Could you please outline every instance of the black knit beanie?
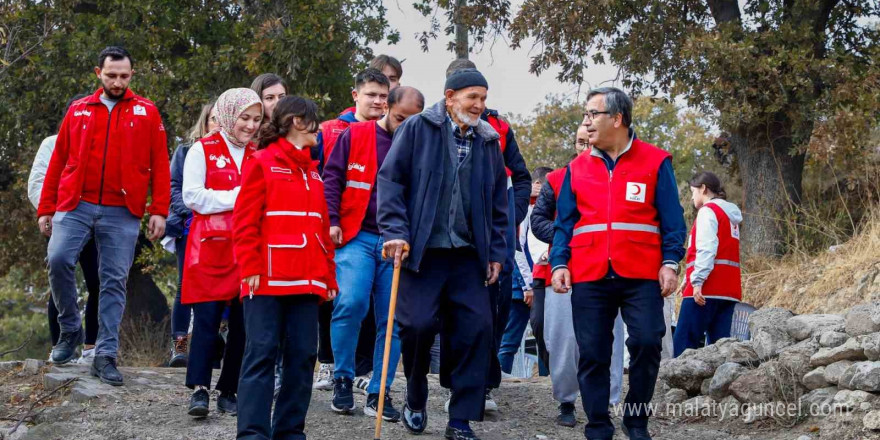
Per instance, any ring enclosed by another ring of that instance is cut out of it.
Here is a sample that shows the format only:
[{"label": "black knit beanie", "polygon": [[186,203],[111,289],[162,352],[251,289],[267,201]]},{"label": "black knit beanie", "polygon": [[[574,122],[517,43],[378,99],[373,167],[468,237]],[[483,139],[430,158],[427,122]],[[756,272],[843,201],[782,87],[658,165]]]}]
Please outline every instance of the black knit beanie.
[{"label": "black knit beanie", "polygon": [[484,76],[476,69],[470,68],[457,70],[446,79],[444,90],[452,90],[456,91],[464,88],[477,86],[487,88],[488,90],[488,83]]}]

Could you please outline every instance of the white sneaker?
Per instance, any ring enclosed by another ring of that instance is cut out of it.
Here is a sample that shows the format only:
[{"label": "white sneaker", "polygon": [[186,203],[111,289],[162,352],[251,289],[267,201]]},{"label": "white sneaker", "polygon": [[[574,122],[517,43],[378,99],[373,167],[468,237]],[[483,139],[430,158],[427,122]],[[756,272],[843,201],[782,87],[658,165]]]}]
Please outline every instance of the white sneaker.
[{"label": "white sneaker", "polygon": [[451,400],[452,399],[447,399],[445,402],[444,407],[444,411],[447,413],[449,413],[449,408]]},{"label": "white sneaker", "polygon": [[493,412],[498,410],[498,405],[494,400],[491,395],[491,390],[486,389],[485,397],[484,412]]},{"label": "white sneaker", "polygon": [[334,383],[333,378],[335,369],[333,364],[325,364],[321,363],[318,370],[317,376],[313,384],[313,389],[318,390],[332,390]]},{"label": "white sneaker", "polygon": [[92,365],[94,361],[95,355],[95,348],[89,349],[82,349],[82,355],[75,363],[83,365]]},{"label": "white sneaker", "polygon": [[354,379],[353,384],[353,388],[364,395],[368,395],[367,389],[371,380],[372,372],[363,376],[359,376]]}]

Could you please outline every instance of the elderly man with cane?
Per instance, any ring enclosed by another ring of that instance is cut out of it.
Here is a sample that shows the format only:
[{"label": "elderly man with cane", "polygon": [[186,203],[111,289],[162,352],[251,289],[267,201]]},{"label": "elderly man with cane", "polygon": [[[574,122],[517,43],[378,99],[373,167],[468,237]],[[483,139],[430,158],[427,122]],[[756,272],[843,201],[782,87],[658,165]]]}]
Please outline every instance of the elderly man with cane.
[{"label": "elderly man with cane", "polygon": [[407,392],[403,415],[404,426],[412,433],[422,433],[427,425],[428,372],[431,346],[437,333],[441,334],[441,384],[453,390],[445,438],[455,440],[478,440],[468,422],[483,419],[485,390],[492,343],[492,325],[488,285],[496,282],[506,255],[505,230],[507,223],[507,178],[496,131],[480,117],[485,108],[488,82],[476,69],[463,69],[446,78],[444,99],[403,123],[395,135],[392,146],[378,174],[378,223],[384,239],[384,252],[398,264],[403,260],[397,316],[400,327],[401,349],[407,383]]}]

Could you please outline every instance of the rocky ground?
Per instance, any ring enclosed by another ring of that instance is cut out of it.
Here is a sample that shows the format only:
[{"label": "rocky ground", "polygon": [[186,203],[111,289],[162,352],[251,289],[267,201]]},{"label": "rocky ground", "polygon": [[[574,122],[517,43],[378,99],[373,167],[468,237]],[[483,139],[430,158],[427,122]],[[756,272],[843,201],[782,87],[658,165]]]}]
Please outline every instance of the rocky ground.
[{"label": "rocky ground", "polygon": [[[41,365],[39,361],[0,363],[0,401],[4,402],[0,421],[0,437],[18,439],[142,439],[234,439],[235,417],[213,413],[205,420],[195,420],[185,414],[189,391],[183,387],[184,370],[155,368],[123,368],[127,385],[117,388],[102,384],[88,375],[88,367],[76,365],[57,367]],[[746,424],[738,417],[728,417],[721,421],[719,415],[682,414],[676,415],[660,414],[652,420],[651,431],[655,439],[690,440],[736,439],[745,440],[865,439],[880,439],[880,434],[863,429],[857,413],[842,413],[819,419],[808,419],[788,429],[771,419]],[[474,427],[484,440],[541,439],[582,440],[584,416],[579,414],[579,426],[572,429],[559,427],[554,424],[555,409],[547,377],[522,381],[508,380],[495,394],[501,410]],[[330,392],[314,392],[307,422],[307,433],[311,439],[373,439],[373,420],[359,413],[352,416],[338,416],[329,410]],[[430,425],[427,433],[419,438],[426,440],[442,439],[444,415],[442,408],[446,396],[433,377],[429,411]],[[400,424],[385,424],[384,439],[412,439]],[[13,435],[5,432],[26,413],[32,415]],[[664,402],[669,389],[661,383],[655,401]],[[399,403],[402,394],[402,380],[395,383],[393,395]],[[32,404],[59,386],[63,387],[36,405]],[[365,397],[357,396],[358,405],[362,405]],[[618,432],[616,439],[626,438]]]}]

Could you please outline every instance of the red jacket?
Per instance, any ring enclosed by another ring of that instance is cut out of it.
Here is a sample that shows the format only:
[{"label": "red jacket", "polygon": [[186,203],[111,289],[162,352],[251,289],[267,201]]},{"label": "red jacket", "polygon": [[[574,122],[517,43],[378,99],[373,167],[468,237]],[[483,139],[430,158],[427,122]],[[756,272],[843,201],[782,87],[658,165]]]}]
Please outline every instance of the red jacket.
[{"label": "red jacket", "polygon": [[[739,225],[732,223],[724,209],[714,203],[707,203],[700,209],[711,209],[715,214],[718,225],[718,246],[712,270],[702,286],[702,295],[706,297],[726,298],[740,301],[742,297],[739,239]],[[686,285],[683,291],[683,297],[693,297],[693,287],[691,283],[691,275],[694,270],[694,263],[696,259],[696,244],[697,226],[695,221],[691,231],[686,257]]]},{"label": "red jacket", "polygon": [[[510,129],[509,124],[493,114],[488,116],[487,119],[489,123],[498,133],[500,137],[499,142],[501,152],[504,153],[506,149],[507,145],[507,136]],[[505,170],[508,177],[512,177],[512,171],[505,166]]]},{"label": "red jacket", "polygon": [[[185,258],[181,302],[187,304],[215,301],[227,301],[237,298],[240,293],[240,272],[233,253],[232,237],[233,215],[232,210],[224,212],[206,215],[193,211],[193,218],[189,231]],[[226,142],[219,132],[200,140],[204,152],[206,169],[205,188],[221,191],[229,191],[239,186],[241,181],[241,175],[233,160]],[[243,161],[256,150],[255,146],[250,145],[245,149]]]},{"label": "red jacket", "polygon": [[[326,299],[328,289],[337,290],[334,250],[329,237],[329,220],[322,181],[317,170],[317,162],[312,162],[306,170],[298,166],[286,153],[295,147],[283,138],[251,156],[244,164],[241,189],[234,208],[234,250],[243,278],[260,274],[260,284],[254,295],[269,295],[314,294]],[[248,296],[247,286],[243,285],[241,296]]]},{"label": "red jacket", "polygon": [[[94,197],[94,172],[90,172],[96,158],[102,158],[103,179],[98,181],[98,199],[91,202],[113,203],[114,187],[117,183],[123,198],[119,200],[136,218],[144,215],[148,192],[151,192],[152,202],[147,210],[152,215],[167,216],[170,202],[170,168],[165,131],[159,112],[152,102],[141,97],[128,90],[114,108],[111,116],[100,99],[102,89],[92,95],[74,102],[68,110],[58,134],[55,150],[47,170],[38,211],[38,217],[75,209],[81,200]],[[90,187],[84,194],[88,182]]]},{"label": "red jacket", "polygon": [[376,137],[376,121],[371,121],[354,123],[350,125],[351,146],[349,154],[346,176],[346,187],[342,195],[339,211],[340,226],[343,232],[343,245],[347,243],[357,235],[360,230],[368,207],[378,171]]},{"label": "red jacket", "polygon": [[662,263],[661,238],[659,228],[659,218],[654,202],[658,171],[663,161],[671,155],[667,152],[635,138],[629,151],[619,157],[613,173],[609,173],[603,158],[587,153],[582,154],[573,160],[569,166],[571,171],[571,188],[576,198],[580,219],[576,224],[570,244],[571,248],[572,279],[574,283],[599,280],[607,274],[609,261],[617,274],[626,278],[656,280]]}]

